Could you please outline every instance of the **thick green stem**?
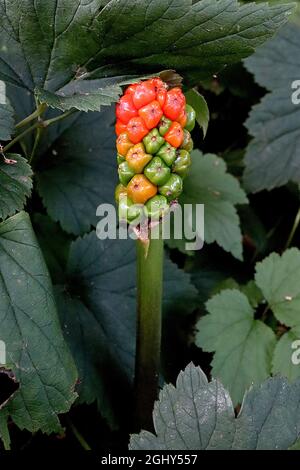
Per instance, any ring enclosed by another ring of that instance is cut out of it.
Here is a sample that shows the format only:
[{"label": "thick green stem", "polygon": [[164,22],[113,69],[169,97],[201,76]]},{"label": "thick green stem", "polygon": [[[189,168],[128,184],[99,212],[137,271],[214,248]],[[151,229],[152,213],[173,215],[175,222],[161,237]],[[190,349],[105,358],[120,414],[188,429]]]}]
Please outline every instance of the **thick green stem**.
[{"label": "thick green stem", "polygon": [[161,341],[161,327],[162,319],[161,315],[162,303],[163,261],[163,239],[152,239],[147,250],[143,242],[137,240],[137,275],[138,297],[138,309],[137,338],[135,389],[136,398],[135,419],[136,427],[151,430],[153,426],[152,423],[152,416],[153,406],[158,394],[158,386],[160,363]]}]

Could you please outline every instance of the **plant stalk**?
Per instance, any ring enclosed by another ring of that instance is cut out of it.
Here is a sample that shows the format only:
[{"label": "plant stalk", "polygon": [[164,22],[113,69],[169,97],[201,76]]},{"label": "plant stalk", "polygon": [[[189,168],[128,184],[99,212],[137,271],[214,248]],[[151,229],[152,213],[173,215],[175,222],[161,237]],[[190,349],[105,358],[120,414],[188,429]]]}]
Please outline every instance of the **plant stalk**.
[{"label": "plant stalk", "polygon": [[46,111],[47,107],[48,106],[44,103],[41,103],[33,113],[29,115],[24,119],[15,125],[16,129],[18,129],[25,126],[34,120],[39,117]]},{"label": "plant stalk", "polygon": [[300,222],[300,209],[299,209],[295,218],[295,220],[291,231],[289,235],[289,237],[285,246],[285,250],[287,250],[290,246],[292,242],[296,232],[299,226]]},{"label": "plant stalk", "polygon": [[40,123],[35,123],[35,124],[28,128],[20,134],[18,135],[4,147],[3,146],[2,152],[6,152],[14,145],[18,142],[24,137],[36,129],[40,126]]},{"label": "plant stalk", "polygon": [[145,244],[141,241],[137,240],[137,276],[138,298],[137,344],[136,353],[135,394],[135,424],[137,429],[143,428],[149,430],[153,429],[152,418],[153,405],[158,396],[159,373],[160,367],[162,313],[163,270],[163,262],[164,248],[162,236],[160,239],[151,239],[148,249],[145,248]]}]

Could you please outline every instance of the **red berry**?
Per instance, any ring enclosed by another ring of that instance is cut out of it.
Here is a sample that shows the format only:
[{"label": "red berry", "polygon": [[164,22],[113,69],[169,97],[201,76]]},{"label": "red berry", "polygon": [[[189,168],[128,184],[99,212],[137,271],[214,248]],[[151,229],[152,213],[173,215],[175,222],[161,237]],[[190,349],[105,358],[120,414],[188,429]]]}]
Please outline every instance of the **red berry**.
[{"label": "red berry", "polygon": [[184,136],[183,130],[181,126],[178,122],[173,122],[169,130],[164,136],[165,140],[171,145],[176,148],[178,148],[182,143],[183,142]]},{"label": "red berry", "polygon": [[177,121],[181,126],[182,128],[186,128],[185,127],[187,123],[187,114],[185,108],[183,108],[177,120]]},{"label": "red berry", "polygon": [[172,120],[176,120],[179,116],[183,109],[185,105],[185,98],[180,88],[175,88],[167,92],[167,93],[165,105],[164,104],[163,111],[165,115],[165,116]]},{"label": "red berry", "polygon": [[160,121],[163,114],[162,110],[158,101],[152,101],[151,103],[145,106],[139,110],[139,114],[145,123],[148,129],[150,130],[156,127]]},{"label": "red berry", "polygon": [[166,88],[167,85],[158,77],[156,77],[150,80],[150,82],[154,85],[155,91],[156,92],[161,88]]},{"label": "red berry", "polygon": [[127,125],[122,122],[122,121],[118,119],[116,122],[115,129],[115,131],[118,137],[121,133],[123,133],[127,131]]},{"label": "red berry", "polygon": [[155,88],[151,81],[146,81],[139,84],[138,85],[135,90],[133,96],[133,100],[134,106],[138,109],[139,109],[148,104],[156,98]]},{"label": "red berry", "polygon": [[123,123],[127,124],[131,118],[132,118],[138,115],[138,113],[134,106],[132,98],[132,96],[128,94],[122,97],[119,101],[119,102],[116,106],[116,114],[117,118],[121,120]]},{"label": "red berry", "polygon": [[162,87],[158,89],[157,94],[156,93],[157,98],[156,98],[162,108],[164,107],[166,100],[167,95],[167,91],[166,88]]},{"label": "red berry", "polygon": [[130,141],[136,144],[142,141],[142,140],[148,133],[149,132],[142,118],[140,117],[133,117],[129,122],[127,126],[128,135],[130,139]]},{"label": "red berry", "polygon": [[136,84],[132,84],[127,87],[124,93],[124,95],[128,94],[133,95],[133,94],[135,90],[138,85],[138,83],[134,83]]}]

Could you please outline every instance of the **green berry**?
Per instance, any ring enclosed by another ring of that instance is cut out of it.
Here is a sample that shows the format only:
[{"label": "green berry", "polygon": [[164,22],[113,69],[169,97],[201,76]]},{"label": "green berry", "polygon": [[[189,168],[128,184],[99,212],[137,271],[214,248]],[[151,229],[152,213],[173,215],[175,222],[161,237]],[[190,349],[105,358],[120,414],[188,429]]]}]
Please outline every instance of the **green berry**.
[{"label": "green berry", "polygon": [[144,171],[144,175],[149,179],[149,181],[157,186],[163,185],[169,178],[171,170],[170,169],[164,162],[160,157],[157,156],[152,158],[151,162],[147,165]]},{"label": "green berry", "polygon": [[166,183],[158,188],[159,193],[164,196],[170,201],[177,199],[181,193],[183,188],[183,184],[182,179],[178,174],[173,173],[170,177]]},{"label": "green berry", "polygon": [[169,205],[166,197],[161,195],[157,195],[152,198],[146,203],[145,208],[146,215],[150,218],[154,220],[158,220],[162,217],[167,213],[169,209]]},{"label": "green berry", "polygon": [[121,163],[118,168],[119,179],[121,184],[125,186],[126,186],[135,174],[135,173],[129,166],[127,162],[128,161],[125,161]]},{"label": "green berry", "polygon": [[176,158],[176,148],[172,146],[168,143],[165,143],[160,149],[157,154],[157,156],[161,157],[168,166],[171,166],[174,162]]},{"label": "green berry", "polygon": [[191,152],[193,149],[193,141],[190,132],[185,129],[184,130],[184,139],[182,144],[180,148],[185,150],[189,152]]},{"label": "green berry", "polygon": [[178,174],[179,175],[183,178],[187,175],[189,168],[191,164],[191,158],[190,153],[185,150],[179,150],[175,161],[172,167],[173,172]]},{"label": "green berry", "polygon": [[125,157],[120,154],[117,154],[117,162],[119,166],[122,162],[123,162],[125,161]]},{"label": "green berry", "polygon": [[119,203],[119,200],[121,196],[127,195],[127,190],[125,186],[124,187],[121,183],[119,184],[118,184],[115,190],[115,199],[116,203]]},{"label": "green berry", "polygon": [[159,131],[160,135],[164,136],[167,133],[171,126],[172,122],[172,121],[164,116],[163,116],[159,124]]},{"label": "green berry", "polygon": [[161,147],[164,143],[165,142],[164,138],[160,135],[157,129],[156,128],[149,132],[148,134],[143,140],[144,145],[147,153],[150,154],[156,154]]},{"label": "green berry", "polygon": [[119,218],[124,221],[131,222],[141,216],[142,212],[142,208],[138,205],[134,204],[132,200],[125,195],[121,195],[119,199]]},{"label": "green berry", "polygon": [[185,128],[186,130],[190,132],[194,129],[196,120],[196,113],[193,107],[187,104],[186,106],[187,122]]}]

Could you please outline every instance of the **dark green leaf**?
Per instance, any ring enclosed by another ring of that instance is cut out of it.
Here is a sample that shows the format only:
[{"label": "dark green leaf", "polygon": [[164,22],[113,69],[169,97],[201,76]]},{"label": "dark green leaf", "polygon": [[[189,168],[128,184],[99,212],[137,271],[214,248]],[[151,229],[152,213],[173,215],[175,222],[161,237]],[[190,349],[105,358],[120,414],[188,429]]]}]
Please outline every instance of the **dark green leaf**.
[{"label": "dark green leaf", "polygon": [[32,219],[33,227],[43,254],[53,282],[57,283],[65,281],[65,274],[69,251],[71,241],[62,230],[58,224],[51,220],[48,216],[37,213],[33,213]]},{"label": "dark green leaf", "polygon": [[[286,377],[292,382],[300,376],[300,365],[298,362],[299,358],[299,354],[295,351],[295,347],[292,347],[295,341],[299,341],[300,337],[300,326],[293,328],[283,335],[279,340],[276,346],[274,353],[272,364],[272,373],[275,375],[280,374]],[[296,353],[297,362],[293,362],[293,354]],[[299,350],[300,344],[298,343],[297,349]]]},{"label": "dark green leaf", "polygon": [[206,305],[209,315],[202,317],[197,325],[198,331],[196,338],[196,344],[209,352],[215,352],[212,364],[212,375],[220,379],[231,393],[234,404],[241,403],[245,391],[253,383],[260,383],[270,375],[272,354],[275,346],[276,339],[272,330],[262,322],[254,319],[254,312],[246,296],[237,290],[224,290],[219,294],[213,297]]},{"label": "dark green leaf", "polygon": [[1,306],[0,310],[1,340],[6,343],[7,355],[6,368],[11,369],[20,387],[13,398],[8,401],[4,410],[21,429],[27,429],[32,432],[40,430],[47,433],[57,432],[61,429],[59,420],[57,415],[68,411],[76,396],[73,390],[76,382],[76,371],[73,361],[65,344],[59,323],[50,278],[43,258],[32,229],[29,217],[26,213],[22,212],[4,222],[0,226],[0,290]]},{"label": "dark green leaf", "polygon": [[193,89],[186,93],[187,103],[193,107],[196,112],[196,119],[200,127],[203,131],[203,135],[205,139],[208,128],[210,116],[209,109],[206,101],[204,97],[200,93]]},{"label": "dark green leaf", "polygon": [[0,141],[5,141],[10,140],[14,127],[14,111],[9,101],[7,94],[7,88],[4,82],[0,80]]},{"label": "dark green leaf", "polygon": [[209,154],[203,155],[198,151],[192,152],[192,166],[189,176],[185,179],[183,196],[179,199],[182,204],[204,204],[205,234],[205,239],[206,243],[212,243],[216,241],[221,247],[230,252],[238,259],[242,259],[242,239],[239,224],[239,219],[234,204],[247,204],[247,198],[236,178],[226,172],[226,166],[223,160],[214,155]]},{"label": "dark green leaf", "polygon": [[277,319],[282,323],[291,327],[300,325],[300,317],[299,313],[300,305],[300,286],[298,281],[300,277],[300,250],[293,248],[285,252],[281,257],[277,254],[273,253],[260,263],[256,264],[256,269],[255,282],[262,292],[270,307]]},{"label": "dark green leaf", "polygon": [[102,203],[113,203],[115,187],[117,183],[116,158],[115,141],[113,123],[113,110],[107,110],[101,113],[90,113],[86,115],[79,115],[69,128],[63,131],[53,143],[46,155],[42,157],[40,168],[37,173],[38,190],[50,215],[55,221],[59,221],[65,231],[76,234],[81,234],[90,230],[91,226],[95,226],[97,222],[96,209]]},{"label": "dark green leaf", "polygon": [[247,189],[253,192],[260,191],[264,189],[270,190],[283,185],[291,181],[298,183],[300,182],[299,158],[300,138],[299,122],[300,120],[300,106],[292,103],[291,99],[292,91],[287,85],[285,88],[277,90],[268,95],[257,105],[253,107],[246,125],[253,139],[250,143],[247,149],[245,160],[246,167],[244,175],[244,181]]},{"label": "dark green leaf", "polygon": [[11,154],[6,154],[6,157],[17,162],[13,164],[9,164],[5,163],[4,159],[0,154],[0,218],[3,219],[13,214],[17,211],[22,209],[26,201],[26,197],[30,196],[32,185],[32,171],[26,160],[19,155]]},{"label": "dark green leaf", "polygon": [[81,111],[100,111],[101,106],[105,105],[109,106],[112,102],[117,102],[122,92],[122,88],[117,85],[113,85],[104,87],[104,83],[100,80],[82,81],[78,80],[72,87],[72,94],[69,89],[67,93],[66,87],[59,92],[61,93],[53,93],[48,91],[42,90],[37,93],[37,96],[40,102],[45,103],[51,107],[59,109],[62,111],[66,111],[75,108]]},{"label": "dark green leaf", "polygon": [[247,68],[253,73],[258,83],[272,91],[257,105],[252,110],[246,125],[253,139],[248,147],[245,160],[246,168],[244,177],[247,188],[253,192],[259,191],[263,189],[271,189],[285,184],[289,181],[300,182],[299,160],[300,138],[299,122],[300,118],[300,107],[292,99],[292,94],[296,92],[292,87],[294,81],[299,80],[300,72],[300,62],[298,53],[300,45],[300,28],[294,25],[287,25],[274,39],[258,50],[254,56],[246,61]]},{"label": "dark green leaf", "polygon": [[130,450],[284,450],[288,449],[297,442],[300,432],[300,415],[299,411],[300,393],[300,380],[290,386],[284,379],[279,377],[267,380],[260,386],[255,386],[245,395],[242,408],[236,420],[233,407],[228,393],[220,383],[214,380],[209,383],[201,369],[190,364],[185,370],[179,374],[176,385],[166,385],[161,392],[159,401],[155,405],[153,416],[155,429],[157,436],[143,430],[139,435],[131,435]]},{"label": "dark green leaf", "polygon": [[[0,16],[2,20],[0,27],[0,79],[31,91],[45,90],[58,96],[48,94],[46,100],[65,109],[74,106],[81,109],[95,106],[94,102],[82,95],[87,78],[105,78],[128,74],[143,74],[171,68],[183,73],[192,81],[209,76],[227,64],[236,62],[252,53],[256,47],[272,36],[279,27],[285,23],[292,7],[288,5],[269,7],[266,3],[260,6],[253,4],[240,6],[236,0],[202,0],[198,2],[175,0],[150,1],[135,0],[133,9],[132,0],[112,0],[103,8],[103,0],[97,0],[87,3],[82,0],[62,0],[58,2],[36,2],[32,0],[23,0],[21,9],[18,3],[0,0]],[[65,86],[77,82],[77,94],[68,93],[62,98],[61,91]],[[107,92],[103,100],[95,89],[97,107],[101,104],[107,104]]]}]

